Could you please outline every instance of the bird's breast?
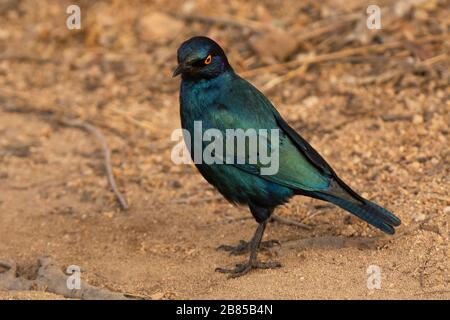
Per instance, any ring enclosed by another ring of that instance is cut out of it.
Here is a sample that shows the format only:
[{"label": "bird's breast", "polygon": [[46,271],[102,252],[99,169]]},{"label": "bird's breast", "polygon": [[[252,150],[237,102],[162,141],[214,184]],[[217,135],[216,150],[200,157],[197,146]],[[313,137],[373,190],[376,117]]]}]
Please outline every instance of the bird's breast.
[{"label": "bird's breast", "polygon": [[223,104],[219,102],[221,86],[216,81],[210,80],[205,80],[197,82],[182,81],[180,89],[180,112],[182,124],[182,127],[189,130],[195,120],[204,122],[209,116],[209,112],[214,112],[214,106],[223,106]]}]

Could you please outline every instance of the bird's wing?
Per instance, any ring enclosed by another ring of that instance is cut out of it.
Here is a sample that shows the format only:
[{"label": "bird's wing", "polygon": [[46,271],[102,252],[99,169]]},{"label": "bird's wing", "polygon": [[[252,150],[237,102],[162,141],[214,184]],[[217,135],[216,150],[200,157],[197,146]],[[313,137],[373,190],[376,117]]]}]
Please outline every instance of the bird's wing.
[{"label": "bird's wing", "polygon": [[289,136],[305,157],[317,168],[325,174],[329,175],[333,175],[334,171],[318,152],[285,121],[274,107],[272,107],[275,118],[280,128]]},{"label": "bird's wing", "polygon": [[[207,117],[210,127],[216,128],[225,133],[226,129],[239,128],[244,130],[255,129],[259,134],[259,129],[278,129],[279,135],[279,143],[273,141],[269,131],[266,139],[268,147],[278,148],[278,170],[273,174],[262,174],[262,169],[271,166],[259,163],[249,163],[249,155],[248,142],[245,157],[245,163],[239,162],[235,154],[226,154],[226,158],[235,157],[234,166],[246,172],[260,176],[265,179],[294,189],[311,190],[326,190],[330,184],[330,178],[333,171],[321,156],[283,120],[267,98],[254,87],[243,79],[236,79],[228,90],[225,98],[221,99],[220,107],[213,107]],[[231,90],[234,94],[229,94]]]}]

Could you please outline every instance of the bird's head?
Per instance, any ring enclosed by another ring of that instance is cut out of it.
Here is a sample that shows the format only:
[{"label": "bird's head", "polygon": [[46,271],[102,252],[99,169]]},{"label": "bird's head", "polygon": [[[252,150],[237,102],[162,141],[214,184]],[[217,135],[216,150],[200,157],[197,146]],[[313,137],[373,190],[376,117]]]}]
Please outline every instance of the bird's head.
[{"label": "bird's head", "polygon": [[181,74],[183,78],[196,79],[211,79],[216,77],[227,70],[232,70],[229,64],[226,56],[223,50],[216,42],[209,38],[200,36],[191,38],[183,43],[178,49],[177,54],[178,65],[173,74],[173,77]]}]

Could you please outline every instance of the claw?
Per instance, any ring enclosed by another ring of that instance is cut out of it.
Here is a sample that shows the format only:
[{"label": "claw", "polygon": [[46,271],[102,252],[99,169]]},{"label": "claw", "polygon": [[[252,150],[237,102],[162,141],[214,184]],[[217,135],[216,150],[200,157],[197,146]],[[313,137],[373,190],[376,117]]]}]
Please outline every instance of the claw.
[{"label": "claw", "polygon": [[215,269],[216,272],[224,273],[228,273],[229,274],[229,278],[236,278],[244,275],[248,273],[250,270],[255,269],[269,269],[280,268],[282,265],[278,262],[256,262],[254,263],[236,264],[236,267],[234,269],[218,268]]},{"label": "claw", "polygon": [[2,260],[0,260],[0,273],[10,271],[8,270],[14,269],[14,264],[8,261]]},{"label": "claw", "polygon": [[239,244],[236,246],[225,245],[221,245],[216,249],[230,252],[230,255],[238,255],[243,254],[249,252],[250,248],[250,243],[243,240],[240,240]]},{"label": "claw", "polygon": [[231,254],[241,254],[246,252],[250,252],[250,256],[248,262],[244,264],[237,264],[234,269],[218,268],[215,269],[216,272],[227,273],[229,274],[229,278],[234,278],[242,276],[248,273],[252,269],[266,269],[277,268],[281,267],[281,264],[277,262],[257,262],[257,253],[258,249],[265,249],[270,248],[276,245],[280,245],[280,242],[276,240],[272,240],[261,242],[263,236],[267,221],[265,221],[260,223],[255,233],[250,242],[248,242],[241,240],[236,247],[231,246],[223,245],[216,249],[221,250],[230,251]]}]

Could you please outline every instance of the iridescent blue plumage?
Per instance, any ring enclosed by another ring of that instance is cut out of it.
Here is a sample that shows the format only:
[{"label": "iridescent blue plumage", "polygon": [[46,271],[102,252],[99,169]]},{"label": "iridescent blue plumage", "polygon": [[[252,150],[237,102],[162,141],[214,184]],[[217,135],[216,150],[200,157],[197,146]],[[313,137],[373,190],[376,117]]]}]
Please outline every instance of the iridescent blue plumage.
[{"label": "iridescent blue plumage", "polygon": [[212,128],[218,130],[225,135],[227,129],[279,130],[279,171],[272,175],[260,175],[261,165],[248,163],[242,164],[210,164],[200,163],[195,166],[210,184],[214,185],[225,198],[234,203],[248,205],[253,215],[258,222],[264,225],[275,207],[288,201],[290,197],[299,194],[331,202],[350,212],[387,233],[394,234],[394,226],[400,225],[400,220],[388,211],[359,196],[339,178],[323,158],[297,133],[288,125],[266,97],[248,82],[237,75],[230,66],[222,49],[211,39],[204,37],[195,37],[183,43],[178,51],[178,59],[179,65],[173,75],[182,74],[180,90],[180,111],[182,127],[191,133],[190,145],[194,146],[194,121],[201,121],[203,131]]}]

